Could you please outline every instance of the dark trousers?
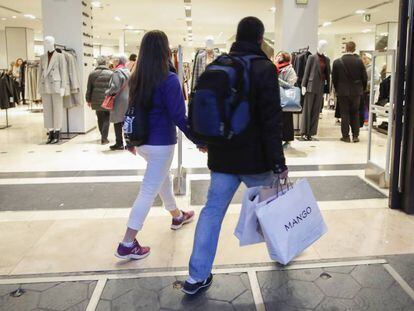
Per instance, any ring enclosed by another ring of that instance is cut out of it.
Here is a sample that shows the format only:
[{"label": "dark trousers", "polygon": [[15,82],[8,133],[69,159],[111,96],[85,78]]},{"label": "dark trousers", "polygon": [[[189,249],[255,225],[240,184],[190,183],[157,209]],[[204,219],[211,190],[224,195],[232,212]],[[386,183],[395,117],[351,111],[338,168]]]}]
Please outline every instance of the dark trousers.
[{"label": "dark trousers", "polygon": [[359,120],[360,118],[359,113],[360,115],[361,96],[338,96],[338,104],[340,105],[341,119],[341,127],[342,135],[345,139],[349,137],[349,130],[351,126],[351,128],[354,139],[359,136],[360,127]]},{"label": "dark trousers", "polygon": [[101,136],[101,140],[106,140],[108,137],[109,128],[110,124],[110,112],[108,111],[96,111],[96,115],[98,120],[98,126]]},{"label": "dark trousers", "polygon": [[120,123],[114,123],[115,134],[116,138],[116,145],[121,146],[125,145],[124,144],[123,135],[123,122],[118,122]]},{"label": "dark trousers", "polygon": [[294,130],[293,117],[293,113],[291,112],[283,112],[282,117],[283,123],[283,127],[282,131],[283,135],[283,141],[288,142],[293,141],[294,139]]},{"label": "dark trousers", "polygon": [[302,114],[301,135],[305,135],[311,137],[317,134],[319,119],[321,108],[323,104],[323,92],[322,89],[320,93],[306,93],[304,103]]}]

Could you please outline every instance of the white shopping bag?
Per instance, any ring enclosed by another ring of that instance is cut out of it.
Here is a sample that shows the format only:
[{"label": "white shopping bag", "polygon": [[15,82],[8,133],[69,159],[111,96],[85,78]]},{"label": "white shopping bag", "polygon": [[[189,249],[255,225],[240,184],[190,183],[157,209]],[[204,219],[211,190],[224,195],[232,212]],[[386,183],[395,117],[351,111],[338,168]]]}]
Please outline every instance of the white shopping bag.
[{"label": "white shopping bag", "polygon": [[240,246],[244,246],[264,242],[264,238],[261,232],[258,220],[256,215],[255,210],[259,202],[259,193],[260,187],[255,187],[253,188],[248,188],[245,193],[243,198],[242,207],[238,223],[234,233],[240,242]]},{"label": "white shopping bag", "polygon": [[319,208],[310,186],[306,179],[302,179],[297,182],[284,194],[265,204],[260,205],[255,210],[263,232],[270,257],[274,260],[282,264],[287,264],[311,245],[327,232],[327,227],[323,219]]}]

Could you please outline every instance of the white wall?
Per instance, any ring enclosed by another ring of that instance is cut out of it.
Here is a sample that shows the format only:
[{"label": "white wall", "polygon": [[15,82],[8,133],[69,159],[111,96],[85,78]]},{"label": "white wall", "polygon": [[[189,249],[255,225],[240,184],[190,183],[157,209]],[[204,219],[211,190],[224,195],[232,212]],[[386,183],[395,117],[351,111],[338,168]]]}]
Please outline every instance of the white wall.
[{"label": "white wall", "polygon": [[7,59],[8,64],[14,61],[18,58],[22,58],[24,60],[34,60],[34,33],[33,29],[31,29],[20,27],[6,27],[5,30],[6,39]]},{"label": "white wall", "polygon": [[7,57],[6,44],[5,30],[0,30],[0,69],[7,69],[8,67]]}]

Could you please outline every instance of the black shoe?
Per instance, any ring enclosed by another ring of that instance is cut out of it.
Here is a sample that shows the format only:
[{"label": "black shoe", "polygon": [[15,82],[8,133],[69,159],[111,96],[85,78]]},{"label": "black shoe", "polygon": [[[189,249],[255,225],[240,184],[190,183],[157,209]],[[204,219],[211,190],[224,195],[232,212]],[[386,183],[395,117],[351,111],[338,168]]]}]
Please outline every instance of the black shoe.
[{"label": "black shoe", "polygon": [[46,143],[46,144],[50,144],[54,139],[54,131],[49,131],[48,135],[48,139]]},{"label": "black shoe", "polygon": [[313,141],[312,136],[308,136],[305,138],[309,141],[312,141],[312,139]]},{"label": "black shoe", "polygon": [[340,140],[347,143],[350,143],[351,141],[349,137],[342,137]]},{"label": "black shoe", "polygon": [[201,289],[209,287],[212,284],[213,276],[211,273],[210,275],[206,280],[193,284],[189,283],[186,281],[182,289],[183,292],[189,295],[193,295],[199,292]]},{"label": "black shoe", "polygon": [[354,137],[353,140],[354,143],[356,143],[360,142],[360,139],[358,137]]},{"label": "black shoe", "polygon": [[115,145],[110,146],[110,150],[114,150],[112,151],[119,150],[123,150],[126,148],[122,145],[115,144]]},{"label": "black shoe", "polygon": [[51,143],[49,144],[57,144],[60,140],[60,131],[55,131],[54,133],[54,137]]},{"label": "black shoe", "polygon": [[107,139],[101,139],[101,144],[104,145],[108,144],[109,142],[109,140]]}]

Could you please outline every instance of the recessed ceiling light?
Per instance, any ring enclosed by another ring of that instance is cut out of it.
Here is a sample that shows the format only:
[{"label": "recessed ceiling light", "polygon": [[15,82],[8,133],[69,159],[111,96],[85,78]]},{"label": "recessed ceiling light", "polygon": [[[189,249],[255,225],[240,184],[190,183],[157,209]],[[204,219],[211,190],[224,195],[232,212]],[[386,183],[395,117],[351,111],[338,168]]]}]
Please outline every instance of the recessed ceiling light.
[{"label": "recessed ceiling light", "polygon": [[361,31],[364,33],[368,33],[372,31],[371,29],[365,29]]},{"label": "recessed ceiling light", "polygon": [[92,1],[91,4],[93,7],[98,8],[102,8],[103,6],[101,2],[99,1]]},{"label": "recessed ceiling light", "polygon": [[128,46],[127,42],[126,44],[125,42],[125,46]]},{"label": "recessed ceiling light", "polygon": [[387,36],[390,34],[388,32],[384,32],[379,35],[383,36]]},{"label": "recessed ceiling light", "polygon": [[130,25],[126,25],[126,27],[125,25],[126,29],[130,30],[134,29],[134,27]]},{"label": "recessed ceiling light", "polygon": [[36,17],[34,15],[30,14],[24,14],[24,17],[31,19],[36,19]]},{"label": "recessed ceiling light", "polygon": [[95,37],[98,39],[101,37],[98,35]]},{"label": "recessed ceiling light", "polygon": [[4,17],[0,19],[3,21],[7,20],[7,18],[4,18]]},{"label": "recessed ceiling light", "polygon": [[186,17],[185,20],[188,21],[192,21],[192,17]]},{"label": "recessed ceiling light", "polygon": [[276,12],[276,7],[271,7],[270,10],[273,14],[274,13]]},{"label": "recessed ceiling light", "polygon": [[333,23],[329,21],[325,22],[324,22],[322,26],[325,27],[329,26]]},{"label": "recessed ceiling light", "polygon": [[184,6],[185,10],[191,10],[191,5],[187,4],[185,5]]},{"label": "recessed ceiling light", "polygon": [[355,13],[358,14],[364,14],[366,11],[362,9],[358,9],[360,10],[356,10]]},{"label": "recessed ceiling light", "polygon": [[188,30],[192,30],[192,26],[188,26],[188,28],[187,26]]},{"label": "recessed ceiling light", "polygon": [[117,21],[121,21],[121,18],[117,16],[116,16],[113,18]]},{"label": "recessed ceiling light", "polygon": [[12,16],[13,19],[16,19],[18,17],[16,16]]}]

